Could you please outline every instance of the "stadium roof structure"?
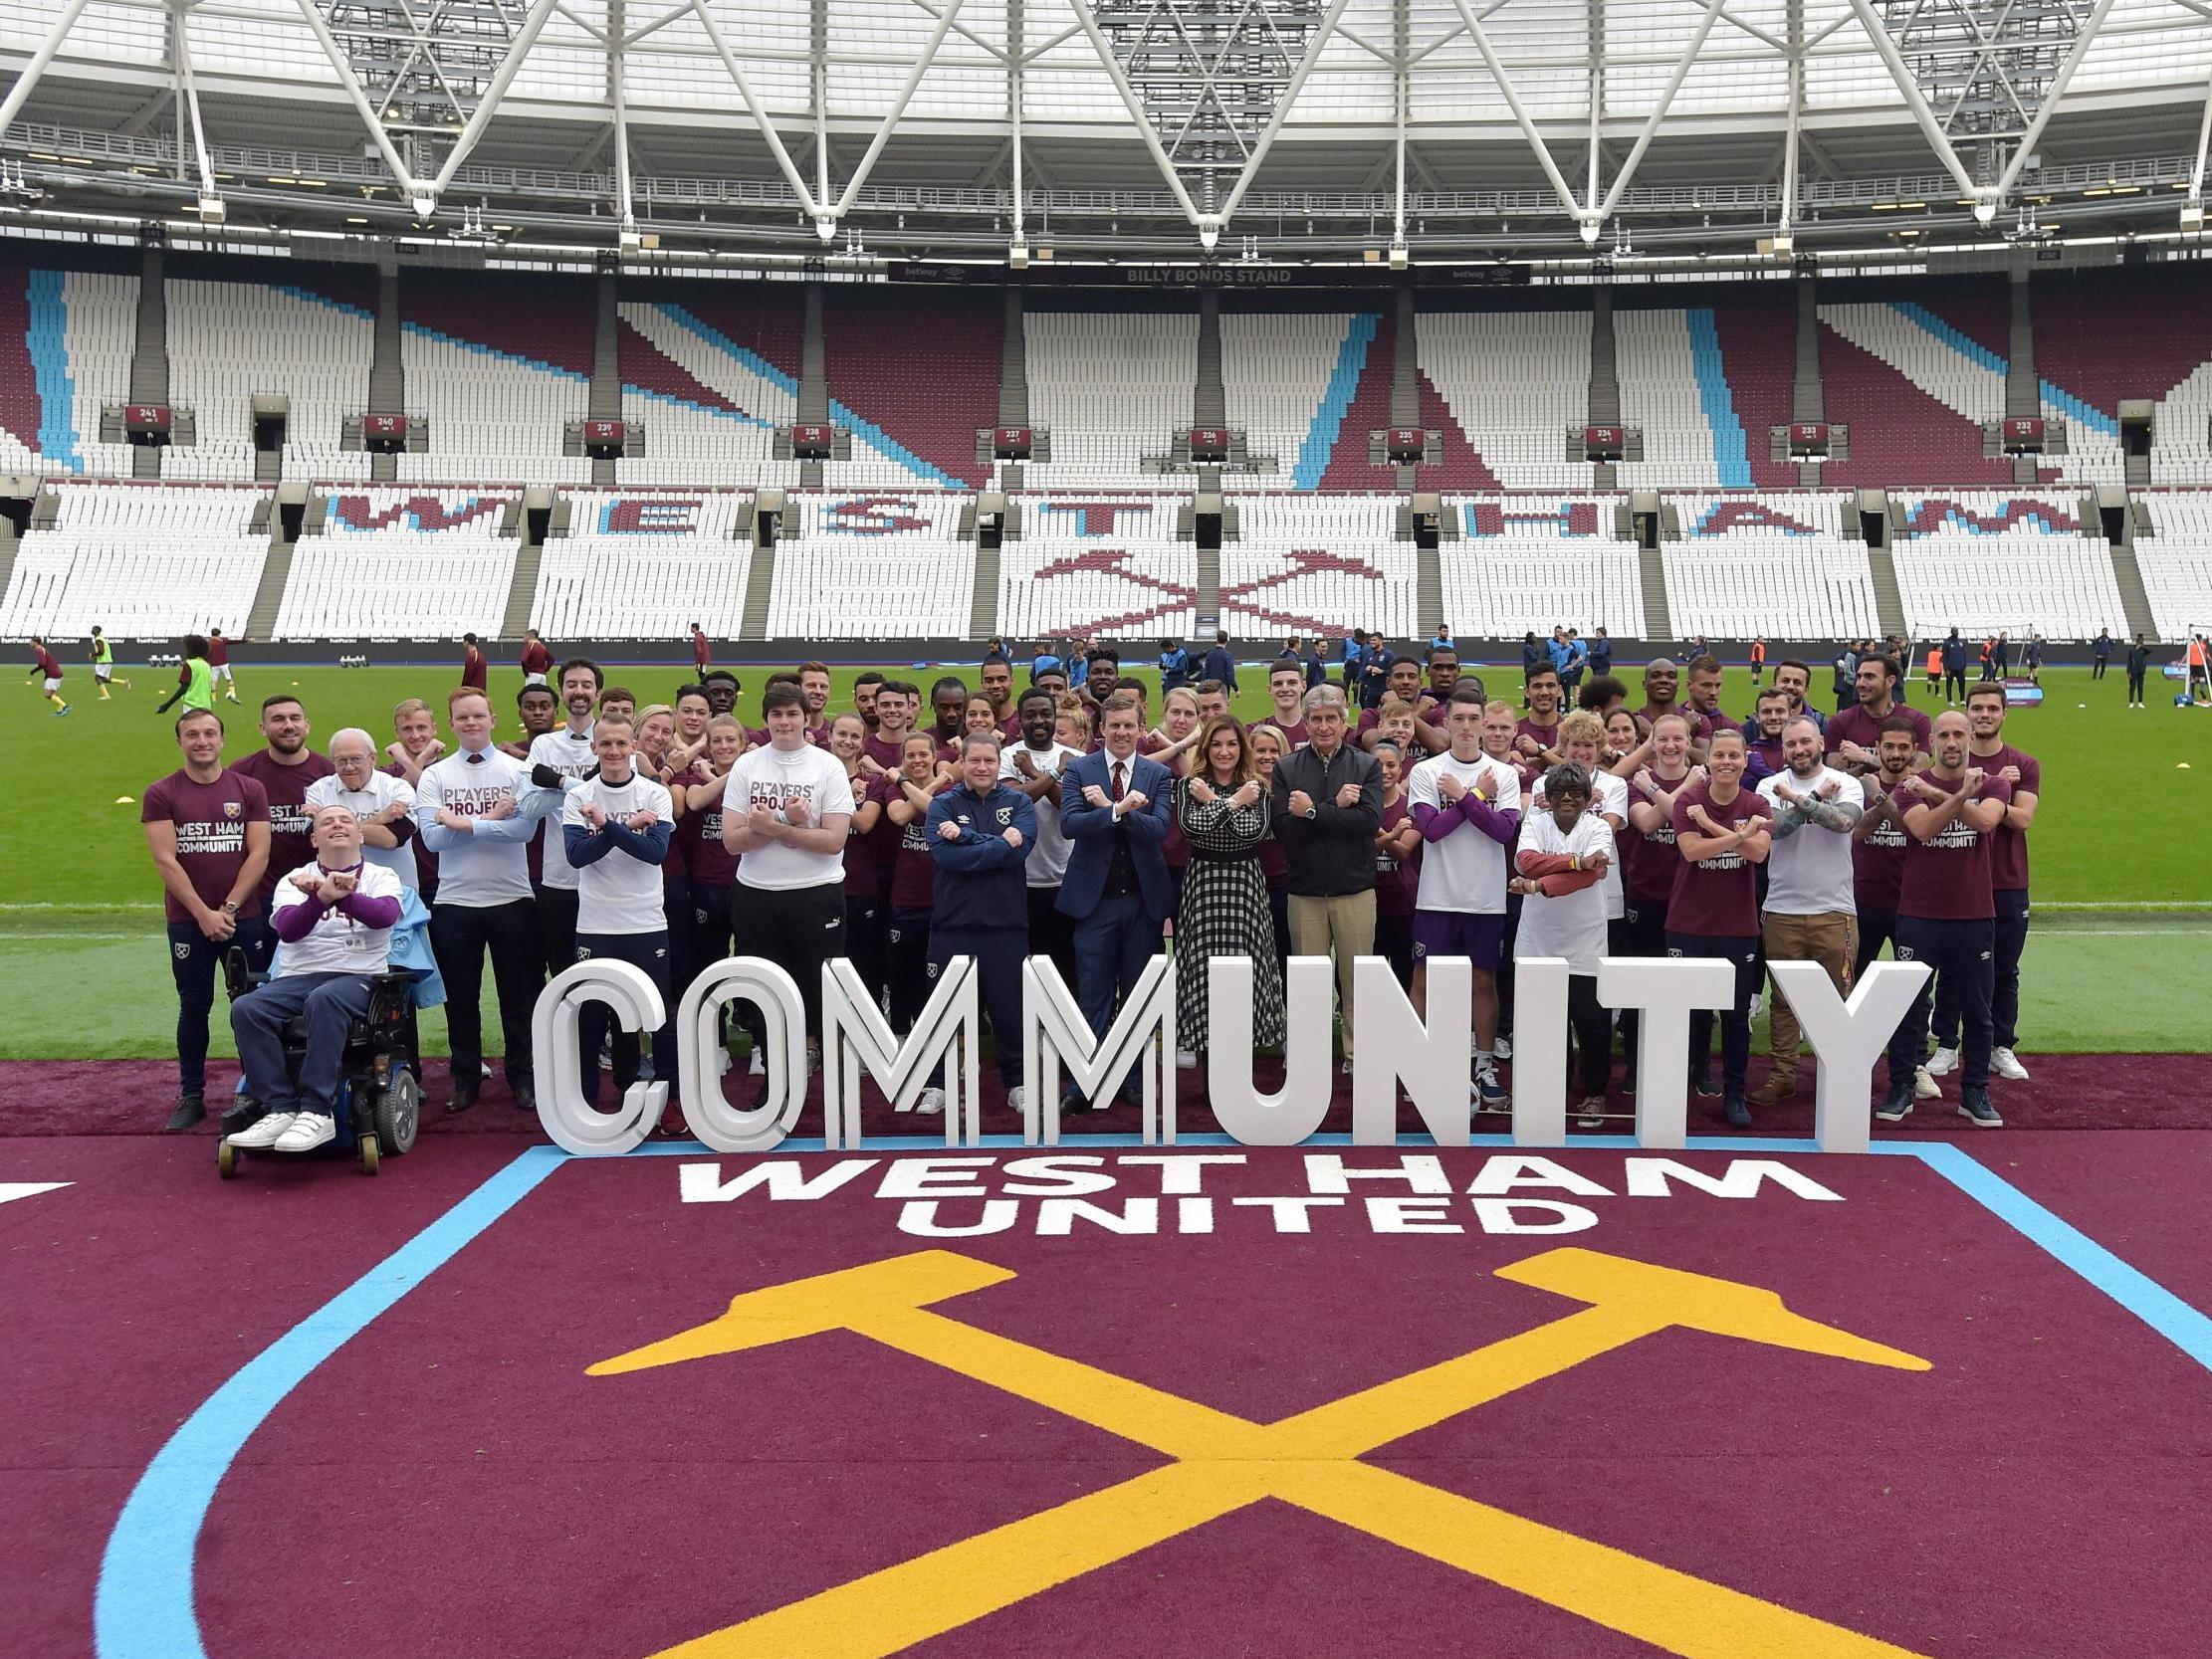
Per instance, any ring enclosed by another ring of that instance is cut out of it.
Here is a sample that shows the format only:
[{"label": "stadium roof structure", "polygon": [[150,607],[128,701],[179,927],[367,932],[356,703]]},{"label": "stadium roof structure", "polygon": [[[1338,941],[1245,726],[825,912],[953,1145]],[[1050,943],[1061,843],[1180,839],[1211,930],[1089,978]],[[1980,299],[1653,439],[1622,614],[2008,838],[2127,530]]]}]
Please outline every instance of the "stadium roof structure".
[{"label": "stadium roof structure", "polygon": [[0,212],[64,232],[167,221],[219,246],[315,237],[341,245],[395,237],[547,259],[564,255],[873,270],[907,260],[1007,264],[1214,260],[1327,266],[1497,261],[1592,267],[1646,250],[1675,259],[1771,262],[2028,240],[2200,235],[2212,91],[2212,0],[14,0],[0,19]]}]

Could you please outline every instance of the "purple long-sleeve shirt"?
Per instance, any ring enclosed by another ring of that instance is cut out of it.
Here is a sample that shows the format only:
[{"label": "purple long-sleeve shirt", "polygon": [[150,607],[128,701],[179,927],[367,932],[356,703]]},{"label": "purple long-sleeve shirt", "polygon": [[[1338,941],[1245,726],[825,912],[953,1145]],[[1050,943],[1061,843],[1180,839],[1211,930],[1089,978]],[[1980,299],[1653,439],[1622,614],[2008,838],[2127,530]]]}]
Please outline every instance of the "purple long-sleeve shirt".
[{"label": "purple long-sleeve shirt", "polygon": [[1413,816],[1426,842],[1438,842],[1464,824],[1470,824],[1486,836],[1504,846],[1511,847],[1518,835],[1519,814],[1501,810],[1481,800],[1470,790],[1454,801],[1434,805],[1424,802],[1414,806]]},{"label": "purple long-sleeve shirt", "polygon": [[333,907],[311,895],[304,902],[277,910],[272,919],[275,932],[282,942],[295,943],[308,936],[324,916],[333,911],[368,929],[383,930],[395,927],[402,912],[400,901],[389,897],[374,897],[356,891],[343,896]]}]

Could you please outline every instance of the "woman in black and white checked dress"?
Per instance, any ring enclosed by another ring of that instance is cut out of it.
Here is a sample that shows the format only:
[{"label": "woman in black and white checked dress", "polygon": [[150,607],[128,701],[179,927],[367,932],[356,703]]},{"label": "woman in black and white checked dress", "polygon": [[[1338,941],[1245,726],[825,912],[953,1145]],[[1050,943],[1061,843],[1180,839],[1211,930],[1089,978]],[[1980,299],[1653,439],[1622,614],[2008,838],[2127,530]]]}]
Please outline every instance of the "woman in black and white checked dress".
[{"label": "woman in black and white checked dress", "polygon": [[1208,962],[1213,955],[1247,956],[1253,964],[1253,1044],[1260,1048],[1284,1041],[1284,997],[1266,882],[1256,855],[1271,828],[1271,795],[1257,777],[1246,732],[1235,719],[1217,716],[1201,732],[1191,773],[1175,784],[1180,827],[1192,850],[1175,927],[1177,965],[1177,1029],[1185,1046],[1199,1051],[1208,1045]]}]

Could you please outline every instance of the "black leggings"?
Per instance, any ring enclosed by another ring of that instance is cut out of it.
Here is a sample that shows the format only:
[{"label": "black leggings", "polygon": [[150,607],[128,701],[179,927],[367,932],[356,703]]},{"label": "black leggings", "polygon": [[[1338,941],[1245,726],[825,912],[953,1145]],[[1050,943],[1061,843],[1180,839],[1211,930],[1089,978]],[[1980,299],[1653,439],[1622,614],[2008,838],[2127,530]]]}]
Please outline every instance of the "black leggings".
[{"label": "black leggings", "polygon": [[1612,1029],[1608,1011],[1599,1000],[1594,975],[1575,974],[1570,976],[1568,1018],[1576,1052],[1576,1082],[1578,1098],[1602,1097],[1607,1089],[1612,1051]]},{"label": "black leggings", "polygon": [[2141,702],[2144,698],[2144,689],[2145,673],[2138,671],[2130,671],[2127,675],[2127,701],[2131,703]]},{"label": "black leggings", "polygon": [[906,1035],[927,1002],[932,988],[929,970],[930,911],[892,911],[886,933],[886,949],[890,1023],[895,1034]]},{"label": "black leggings", "polygon": [[1403,916],[1377,917],[1375,927],[1375,952],[1388,960],[1401,987],[1410,991],[1414,967],[1413,917],[1409,914]]},{"label": "black leggings", "polygon": [[1720,1027],[1724,1097],[1732,1100],[1744,1094],[1750,1047],[1750,1008],[1759,986],[1759,940],[1756,935],[1736,936],[1702,935],[1669,931],[1666,934],[1666,952],[1669,957],[1711,958],[1729,961],[1734,969],[1733,1004],[1724,1010],[1693,1009],[1689,1023],[1689,1063],[1693,1077],[1703,1071],[1716,1016]]}]

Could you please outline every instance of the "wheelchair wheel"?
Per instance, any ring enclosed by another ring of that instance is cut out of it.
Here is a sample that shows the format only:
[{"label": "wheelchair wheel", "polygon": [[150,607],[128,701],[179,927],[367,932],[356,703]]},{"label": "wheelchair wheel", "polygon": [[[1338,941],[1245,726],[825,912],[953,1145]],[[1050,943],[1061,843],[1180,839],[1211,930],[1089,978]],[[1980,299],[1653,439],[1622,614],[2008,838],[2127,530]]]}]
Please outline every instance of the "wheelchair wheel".
[{"label": "wheelchair wheel", "polygon": [[396,1067],[375,1108],[373,1118],[375,1134],[383,1148],[397,1155],[410,1151],[418,1135],[421,1086],[413,1071]]},{"label": "wheelchair wheel", "polygon": [[218,1142],[218,1167],[220,1179],[228,1180],[234,1178],[237,1172],[239,1157],[238,1149],[231,1145],[226,1138]]},{"label": "wheelchair wheel", "polygon": [[379,1172],[380,1158],[378,1139],[373,1132],[359,1134],[356,1146],[362,1173],[373,1176]]}]

